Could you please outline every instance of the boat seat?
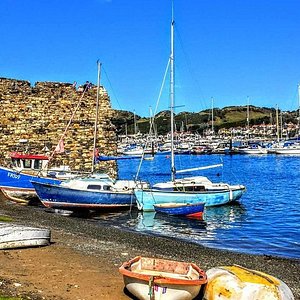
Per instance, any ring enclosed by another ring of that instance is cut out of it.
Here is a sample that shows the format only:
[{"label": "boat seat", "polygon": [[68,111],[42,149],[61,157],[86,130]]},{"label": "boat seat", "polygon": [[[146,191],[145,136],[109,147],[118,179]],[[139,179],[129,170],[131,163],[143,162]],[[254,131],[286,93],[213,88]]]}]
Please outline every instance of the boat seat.
[{"label": "boat seat", "polygon": [[193,279],[190,276],[182,274],[178,274],[174,273],[166,272],[151,270],[137,270],[132,272],[134,272],[134,273],[150,275],[150,276],[159,277],[165,277],[177,279],[186,279],[184,280],[190,279],[188,280]]}]

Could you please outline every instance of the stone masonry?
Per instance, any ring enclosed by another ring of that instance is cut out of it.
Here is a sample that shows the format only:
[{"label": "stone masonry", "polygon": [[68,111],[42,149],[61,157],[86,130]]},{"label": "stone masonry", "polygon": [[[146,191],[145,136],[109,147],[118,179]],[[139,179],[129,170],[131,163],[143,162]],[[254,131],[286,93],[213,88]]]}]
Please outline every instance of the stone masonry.
[{"label": "stone masonry", "polygon": [[[29,81],[0,78],[0,107],[1,111],[0,126],[0,165],[9,165],[10,152],[15,151],[26,151],[31,154],[47,154],[51,156],[71,119],[72,114],[80,101],[79,108],[76,112],[69,128],[64,137],[64,153],[55,153],[50,162],[49,166],[69,165],[72,170],[91,172],[92,160],[94,126],[96,114],[97,87],[93,85],[85,94],[70,83],[48,82],[38,82],[32,87]],[[115,155],[117,147],[115,129],[111,122],[112,112],[109,96],[104,88],[100,87],[99,96],[98,130],[96,146],[100,154]],[[117,171],[115,162],[102,162],[94,168],[104,170],[116,178]]]}]

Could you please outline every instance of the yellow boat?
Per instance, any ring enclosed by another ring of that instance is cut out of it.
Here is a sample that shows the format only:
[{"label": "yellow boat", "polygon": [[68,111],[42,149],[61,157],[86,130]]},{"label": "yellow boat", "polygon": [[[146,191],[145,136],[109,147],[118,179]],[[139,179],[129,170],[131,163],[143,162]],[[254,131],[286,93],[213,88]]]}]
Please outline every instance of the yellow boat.
[{"label": "yellow boat", "polygon": [[226,266],[209,269],[206,273],[208,278],[208,283],[206,284],[203,300],[226,300],[228,299],[233,300],[293,300],[294,296],[288,286],[280,280],[272,276],[259,271],[249,269],[236,265],[232,266]]}]

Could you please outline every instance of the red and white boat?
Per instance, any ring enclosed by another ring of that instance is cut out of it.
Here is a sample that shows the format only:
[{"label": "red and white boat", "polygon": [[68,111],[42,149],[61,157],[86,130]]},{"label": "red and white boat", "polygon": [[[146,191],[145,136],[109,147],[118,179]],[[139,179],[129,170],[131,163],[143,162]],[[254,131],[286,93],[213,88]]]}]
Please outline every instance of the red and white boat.
[{"label": "red and white boat", "polygon": [[207,278],[206,273],[195,264],[156,258],[151,258],[138,256],[126,262],[119,268],[119,272],[123,275],[124,283],[127,290],[136,297],[141,300],[157,299],[164,300],[192,300],[199,294],[201,287],[207,283]]}]

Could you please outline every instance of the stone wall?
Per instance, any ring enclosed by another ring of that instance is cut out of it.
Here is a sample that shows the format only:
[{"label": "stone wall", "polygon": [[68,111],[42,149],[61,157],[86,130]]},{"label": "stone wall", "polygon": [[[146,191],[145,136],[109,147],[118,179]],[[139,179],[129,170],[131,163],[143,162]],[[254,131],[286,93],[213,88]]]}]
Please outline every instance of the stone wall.
[{"label": "stone wall", "polygon": [[[68,165],[74,170],[90,171],[92,164],[93,139],[96,110],[97,87],[93,86],[84,93],[69,83],[47,82],[38,82],[32,87],[28,81],[0,78],[0,107],[1,111],[0,126],[0,163],[6,166],[9,162],[9,156],[12,151],[25,151],[29,153],[46,154],[51,155],[67,127],[74,110],[78,107],[69,128],[64,137],[64,153],[55,153],[49,166]],[[115,129],[111,123],[112,111],[109,97],[105,89],[101,86],[99,94],[99,104],[97,146],[99,153],[107,155],[115,155],[117,147]],[[107,170],[112,176],[116,176],[116,164],[112,162],[102,162],[95,168]]]}]

